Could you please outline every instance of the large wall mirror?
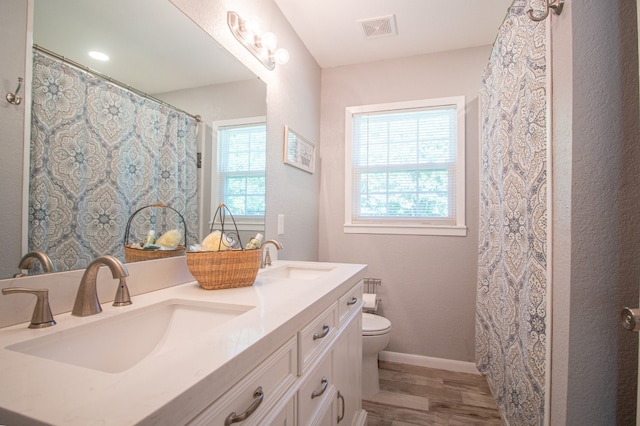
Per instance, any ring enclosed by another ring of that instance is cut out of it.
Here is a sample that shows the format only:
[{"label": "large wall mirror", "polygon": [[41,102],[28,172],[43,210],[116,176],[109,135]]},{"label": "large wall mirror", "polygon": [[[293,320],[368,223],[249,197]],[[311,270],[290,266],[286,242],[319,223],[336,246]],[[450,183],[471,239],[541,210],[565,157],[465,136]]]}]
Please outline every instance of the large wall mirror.
[{"label": "large wall mirror", "polygon": [[[127,85],[136,92],[147,94],[190,115],[200,115],[201,121],[197,126],[196,149],[201,155],[201,168],[197,168],[197,209],[198,223],[192,233],[200,239],[207,230],[212,213],[211,205],[218,201],[214,195],[216,187],[215,123],[242,120],[248,118],[255,122],[257,116],[266,120],[266,85],[179,10],[167,0],[112,0],[108,2],[93,0],[34,0],[33,33],[34,44],[42,48],[39,52],[48,58],[59,56],[56,60],[69,60]],[[150,185],[143,174],[138,180],[128,180],[126,184],[140,192]],[[2,270],[18,272],[18,259],[2,258]],[[110,57],[109,61],[101,62],[88,56],[88,51],[102,51]],[[119,243],[123,238],[122,232],[111,233],[106,229],[99,238],[110,238]],[[86,107],[61,103],[56,108],[75,109],[74,115]],[[58,270],[74,269],[72,261],[67,264],[57,265]],[[127,219],[133,211],[113,213]],[[249,232],[259,231],[261,225],[255,221]],[[105,148],[105,161],[111,158],[110,150]],[[42,161],[56,161],[51,154]],[[196,158],[195,151],[183,155]],[[34,72],[33,81],[43,78]],[[25,90],[31,90],[31,82],[27,81]],[[120,123],[116,120],[112,124],[116,129]],[[73,141],[73,132],[69,132],[69,140]],[[30,135],[25,143],[30,146]],[[65,214],[63,208],[57,214]],[[112,149],[124,150],[121,146]],[[61,234],[70,231],[62,229]],[[86,266],[78,263],[78,268]]]}]

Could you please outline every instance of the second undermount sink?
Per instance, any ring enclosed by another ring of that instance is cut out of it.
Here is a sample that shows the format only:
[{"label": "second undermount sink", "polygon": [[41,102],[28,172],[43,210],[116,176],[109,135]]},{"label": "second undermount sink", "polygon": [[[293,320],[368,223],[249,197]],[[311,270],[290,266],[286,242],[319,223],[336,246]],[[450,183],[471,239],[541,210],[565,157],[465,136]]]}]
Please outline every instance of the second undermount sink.
[{"label": "second undermount sink", "polygon": [[146,358],[159,355],[172,349],[195,341],[206,332],[254,308],[254,306],[173,299],[114,316],[12,345],[5,349],[73,365],[111,373],[119,373],[127,370]]},{"label": "second undermount sink", "polygon": [[301,280],[314,280],[335,269],[334,267],[323,265],[314,266],[294,265],[285,265],[275,268],[266,270],[260,273],[260,276],[276,278],[285,278]]}]

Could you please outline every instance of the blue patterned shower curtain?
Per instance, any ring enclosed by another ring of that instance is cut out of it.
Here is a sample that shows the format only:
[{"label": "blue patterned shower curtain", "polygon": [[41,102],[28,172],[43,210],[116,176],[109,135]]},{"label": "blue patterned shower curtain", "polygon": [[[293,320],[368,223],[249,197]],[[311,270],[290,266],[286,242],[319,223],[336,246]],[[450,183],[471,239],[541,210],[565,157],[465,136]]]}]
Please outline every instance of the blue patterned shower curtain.
[{"label": "blue patterned shower curtain", "polygon": [[30,250],[41,249],[51,257],[59,270],[84,268],[97,256],[110,254],[124,261],[123,238],[129,216],[140,207],[159,202],[170,205],[184,216],[189,234],[188,241],[195,241],[198,221],[197,206],[196,121],[184,113],[119,87],[96,76],[38,52],[34,52],[32,122],[31,129],[30,186],[28,244]]},{"label": "blue patterned shower curtain", "polygon": [[476,330],[476,363],[479,371],[485,374],[503,416],[511,425],[541,425],[544,421],[545,383],[548,322],[547,301],[547,128],[546,39],[545,22],[535,23],[525,14],[529,7],[526,0],[516,0],[501,27],[483,77],[481,92],[481,139],[480,216]]}]

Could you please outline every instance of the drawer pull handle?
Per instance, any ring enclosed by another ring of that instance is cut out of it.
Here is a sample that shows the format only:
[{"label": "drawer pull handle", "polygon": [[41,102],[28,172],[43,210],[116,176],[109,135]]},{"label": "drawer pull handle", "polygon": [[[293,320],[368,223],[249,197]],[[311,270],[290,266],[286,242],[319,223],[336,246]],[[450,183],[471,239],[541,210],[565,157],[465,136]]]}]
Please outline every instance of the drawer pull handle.
[{"label": "drawer pull handle", "polygon": [[247,410],[238,416],[234,411],[225,419],[224,425],[227,426],[246,420],[249,417],[255,412],[262,402],[264,397],[264,393],[261,386],[254,391],[253,396],[255,400],[247,409]]},{"label": "drawer pull handle", "polygon": [[351,300],[347,302],[347,306],[350,306],[356,304],[358,300],[356,297],[352,297],[352,299]]},{"label": "drawer pull handle", "polygon": [[345,415],[345,400],[343,395],[338,390],[337,397],[342,401],[342,405],[341,414],[337,419],[337,423],[339,423],[344,419]]},{"label": "drawer pull handle", "polygon": [[321,339],[322,338],[326,337],[329,332],[330,328],[329,325],[325,324],[323,324],[323,328],[322,333],[314,333],[313,336],[313,340]]},{"label": "drawer pull handle", "polygon": [[328,380],[323,376],[321,381],[322,385],[320,391],[316,391],[314,390],[311,395],[311,399],[313,399],[322,395],[326,390],[328,386]]}]

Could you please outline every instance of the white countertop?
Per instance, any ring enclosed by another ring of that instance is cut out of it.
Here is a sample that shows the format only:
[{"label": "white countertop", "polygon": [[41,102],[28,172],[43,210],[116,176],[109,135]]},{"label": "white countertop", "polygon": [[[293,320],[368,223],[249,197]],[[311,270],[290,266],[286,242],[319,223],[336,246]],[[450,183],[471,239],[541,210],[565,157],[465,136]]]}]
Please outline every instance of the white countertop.
[{"label": "white countertop", "polygon": [[[56,316],[57,326],[42,329],[28,329],[26,323],[0,329],[0,424],[49,424],[82,425],[181,424],[219,397],[236,380],[250,371],[264,357],[294,335],[299,328],[320,313],[363,277],[367,266],[356,264],[276,261],[270,269],[261,270],[253,286],[221,290],[205,290],[194,282],[132,297],[133,304],[126,307],[114,307],[109,303],[102,304],[103,312],[89,317],[75,317],[67,313]],[[255,306],[247,312],[213,328],[188,344],[142,361],[122,373],[108,373],[33,356],[6,349],[10,345],[65,330],[158,303],[169,299],[192,300]],[[287,265],[300,266],[330,266],[335,268],[314,280],[283,279],[263,276],[264,272]]]}]

